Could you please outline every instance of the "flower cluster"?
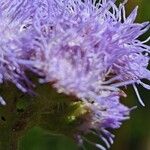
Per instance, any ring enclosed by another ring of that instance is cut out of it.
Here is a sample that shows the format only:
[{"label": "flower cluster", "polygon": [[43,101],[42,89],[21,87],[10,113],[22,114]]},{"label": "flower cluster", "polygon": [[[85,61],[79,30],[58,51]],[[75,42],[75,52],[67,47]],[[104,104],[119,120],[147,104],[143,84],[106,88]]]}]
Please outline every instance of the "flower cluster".
[{"label": "flower cluster", "polygon": [[[53,87],[60,93],[69,95],[73,95],[79,99],[87,106],[90,111],[90,117],[87,121],[85,126],[82,125],[78,128],[83,132],[90,132],[94,129],[95,133],[102,132],[109,138],[108,142],[102,135],[101,138],[109,149],[109,143],[112,143],[112,135],[105,129],[110,128],[119,128],[123,120],[128,120],[130,109],[119,102],[120,97],[127,95],[119,88],[132,84],[140,102],[144,105],[136,88],[136,84],[140,84],[145,88],[150,89],[149,85],[142,82],[141,79],[150,79],[150,72],[147,68],[149,61],[149,53],[150,47],[145,44],[149,39],[141,42],[138,38],[149,29],[149,22],[139,23],[134,23],[137,13],[137,6],[127,18],[125,11],[125,1],[118,6],[114,3],[115,0],[84,0],[22,0],[18,1],[0,0],[0,7],[0,83],[6,80],[13,82],[23,92],[30,92],[33,85],[25,74],[27,69],[41,76],[38,83],[53,83]],[[99,148],[103,150],[105,149],[102,145],[94,144]],[[84,140],[88,140],[81,136],[80,136]]]}]

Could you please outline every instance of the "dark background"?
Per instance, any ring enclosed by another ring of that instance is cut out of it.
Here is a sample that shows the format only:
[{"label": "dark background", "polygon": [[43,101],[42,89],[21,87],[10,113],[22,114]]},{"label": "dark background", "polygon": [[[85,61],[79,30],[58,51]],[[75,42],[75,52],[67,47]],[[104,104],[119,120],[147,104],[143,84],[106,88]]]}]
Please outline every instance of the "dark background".
[{"label": "dark background", "polygon": [[[143,107],[139,104],[134,92],[132,88],[131,87],[125,92],[129,93],[127,98],[122,100],[122,102],[131,107],[136,105],[139,107],[131,113],[131,119],[125,122],[124,123],[121,128],[115,131],[116,138],[111,150],[150,150],[150,97],[150,93],[149,91],[142,88],[143,87],[138,87],[138,88],[143,99],[146,105],[147,106]],[[43,130],[37,127],[35,127],[26,134],[23,138],[20,144],[20,150],[77,150],[77,146],[71,140],[66,137],[59,135],[51,135],[47,133]],[[150,18],[150,0],[128,0],[128,3],[126,8],[127,10],[127,14],[137,5],[139,5],[139,8],[137,20],[139,22],[148,21]],[[96,148],[88,146],[86,150],[96,150]],[[146,38],[149,34],[142,36],[142,39]]]}]

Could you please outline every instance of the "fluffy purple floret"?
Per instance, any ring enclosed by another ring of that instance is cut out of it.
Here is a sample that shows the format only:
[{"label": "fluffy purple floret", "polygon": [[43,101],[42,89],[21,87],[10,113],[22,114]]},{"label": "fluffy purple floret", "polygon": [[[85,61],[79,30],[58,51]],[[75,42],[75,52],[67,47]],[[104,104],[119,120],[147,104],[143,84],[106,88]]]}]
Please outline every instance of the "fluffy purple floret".
[{"label": "fluffy purple floret", "polygon": [[[132,11],[130,15],[126,17],[124,4],[125,5],[126,0],[118,6],[114,5],[115,0],[101,0],[98,2],[95,0],[85,0],[84,2],[81,0],[27,0],[18,2],[17,0],[8,1],[0,1],[0,34],[2,38],[0,41],[0,66],[0,83],[4,80],[8,80],[16,84],[16,86],[24,92],[28,91],[30,86],[26,86],[31,83],[24,74],[27,69],[45,77],[38,79],[40,83],[52,82],[54,88],[56,88],[59,93],[64,93],[68,95],[74,95],[82,101],[91,111],[91,117],[87,125],[86,132],[90,132],[93,129],[102,131],[107,135],[111,135],[104,128],[119,128],[123,120],[125,120],[129,118],[130,109],[119,102],[120,97],[125,95],[120,88],[122,86],[133,85],[138,98],[142,105],[144,105],[136,88],[136,84],[140,84],[145,88],[150,89],[150,86],[142,82],[141,79],[150,79],[150,72],[147,68],[149,61],[149,53],[150,47],[145,44],[149,39],[141,42],[138,38],[149,29],[149,22],[139,23],[134,23],[137,13],[137,7]],[[99,145],[96,146],[104,150],[104,148]]]},{"label": "fluffy purple floret", "polygon": [[[36,67],[44,72],[45,76],[44,82],[56,81],[54,86],[61,92],[68,94],[74,93],[77,96],[81,98],[92,97],[98,92],[102,90],[115,91],[119,91],[118,87],[130,84],[139,83],[142,78],[149,79],[150,73],[147,68],[149,61],[149,46],[143,44],[145,42],[140,42],[137,38],[148,30],[149,26],[148,22],[140,24],[134,22],[137,12],[137,6],[133,11],[126,19],[125,14],[124,5],[120,4],[119,8],[111,1],[103,1],[96,4],[96,3],[89,1],[82,2],[73,0],[67,1],[53,1],[49,0],[47,4],[43,4],[49,13],[49,18],[44,21],[40,16],[38,11],[37,11],[34,25],[38,32],[42,35],[38,38],[41,43],[41,55],[43,59],[37,63]],[[109,11],[111,7],[114,11]]]},{"label": "fluffy purple floret", "polygon": [[31,54],[26,47],[24,49],[24,46],[23,37],[27,35],[27,28],[32,24],[32,20],[33,16],[32,15],[34,11],[34,8],[32,8],[32,1],[30,4],[29,1],[21,1],[13,0],[11,1],[7,0],[3,0],[1,1],[0,2],[0,37],[1,35],[0,44],[0,83],[3,83],[4,79],[12,82],[20,89],[24,92],[30,91],[28,89],[28,87],[32,85],[31,84],[29,80],[27,78],[25,74],[25,70],[27,70],[31,64],[30,57],[31,59]]}]

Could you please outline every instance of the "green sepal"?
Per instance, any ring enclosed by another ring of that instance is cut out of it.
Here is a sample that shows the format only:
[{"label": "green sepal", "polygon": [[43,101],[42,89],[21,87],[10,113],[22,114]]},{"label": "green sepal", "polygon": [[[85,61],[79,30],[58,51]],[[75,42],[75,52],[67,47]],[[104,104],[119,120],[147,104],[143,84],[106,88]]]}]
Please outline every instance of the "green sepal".
[{"label": "green sepal", "polygon": [[32,90],[35,92],[35,96],[23,93],[19,90],[12,84],[6,81],[0,88],[1,94],[6,101],[7,105],[0,107],[0,115],[1,119],[0,124],[0,149],[9,150],[17,150],[19,139],[24,136],[27,131],[33,127],[38,126],[44,129],[49,133],[62,134],[72,137],[78,132],[78,128],[84,120],[84,116],[88,115],[88,110],[80,100],[73,96],[68,96],[64,94],[59,94],[56,89],[54,89],[50,83],[44,84],[36,84],[36,87]]}]

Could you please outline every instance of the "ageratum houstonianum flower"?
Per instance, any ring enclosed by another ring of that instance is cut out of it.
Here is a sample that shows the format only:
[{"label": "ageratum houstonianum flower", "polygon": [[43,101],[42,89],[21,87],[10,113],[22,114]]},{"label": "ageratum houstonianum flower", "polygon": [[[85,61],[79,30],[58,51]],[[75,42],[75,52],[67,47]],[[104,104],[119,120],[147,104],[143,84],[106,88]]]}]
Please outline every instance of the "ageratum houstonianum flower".
[{"label": "ageratum houstonianum flower", "polygon": [[[28,48],[24,46],[26,45],[25,44],[23,40],[23,36],[27,33],[25,33],[26,27],[30,26],[31,23],[32,25],[32,17],[33,7],[31,11],[32,3],[28,4],[28,5],[26,4],[30,2],[24,1],[26,2],[20,1],[8,1],[4,0],[0,1],[0,51],[0,83],[3,83],[4,80],[8,80],[12,82],[20,89],[24,92],[27,92],[28,89],[26,88],[30,83],[30,82],[26,77],[24,71],[29,67],[30,63],[31,53],[29,53]],[[25,64],[23,63],[26,59],[27,60]],[[24,84],[26,81],[26,85]]]},{"label": "ageratum houstonianum flower", "polygon": [[[150,79],[150,73],[147,68],[149,61],[149,53],[150,47],[145,44],[149,39],[140,42],[139,37],[149,29],[149,22],[139,23],[134,23],[137,13],[137,6],[128,17],[126,17],[125,8],[126,1],[122,2],[118,7],[115,3],[115,0],[99,0],[101,1],[91,0],[31,0],[20,1],[14,0],[4,0],[0,2],[0,62],[0,82],[8,80],[14,83],[18,88],[24,92],[30,92],[32,84],[26,76],[24,71],[29,70],[43,76],[39,79],[39,83],[53,83],[53,87],[60,93],[68,95],[73,95],[82,101],[83,103],[90,112],[84,123],[79,126],[79,131],[77,137],[79,142],[88,141],[83,134],[91,132],[98,135],[104,142],[108,149],[113,141],[113,135],[106,129],[110,128],[114,129],[119,128],[123,121],[129,118],[129,113],[132,110],[120,103],[120,97],[127,95],[119,88],[131,84],[133,87],[141,104],[144,105],[138,92],[136,85],[140,84],[145,88],[150,89],[149,85],[142,82],[141,79]],[[89,142],[100,149],[105,150],[105,147],[90,141]]]}]

